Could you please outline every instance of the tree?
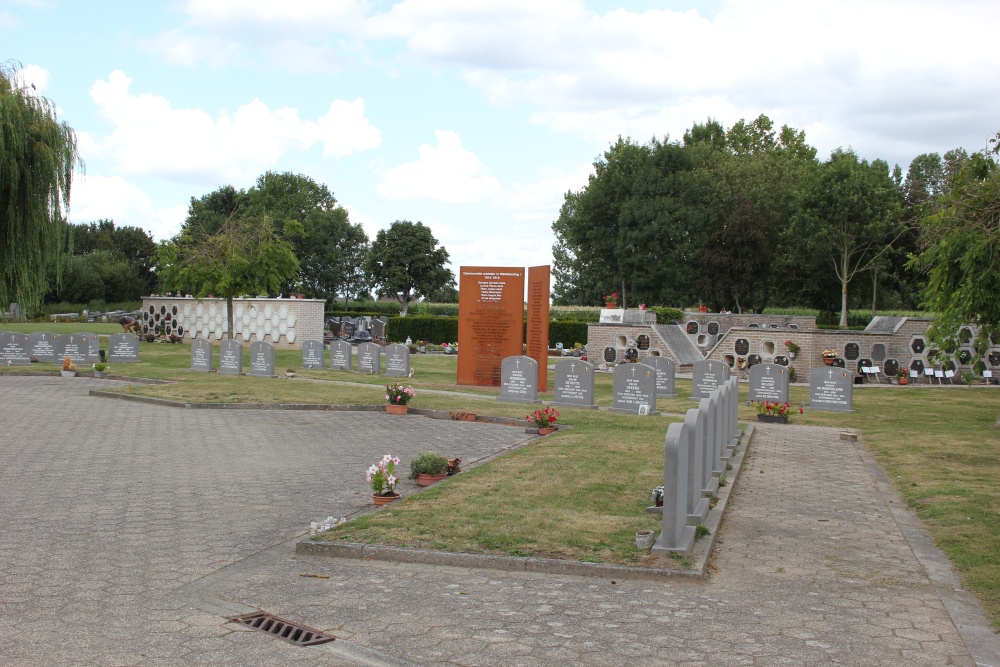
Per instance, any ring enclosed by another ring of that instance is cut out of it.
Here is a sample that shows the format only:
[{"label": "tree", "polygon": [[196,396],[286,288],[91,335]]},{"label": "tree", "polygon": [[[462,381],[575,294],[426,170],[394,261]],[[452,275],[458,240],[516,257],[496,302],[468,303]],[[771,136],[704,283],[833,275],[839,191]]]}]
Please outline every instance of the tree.
[{"label": "tree", "polygon": [[75,133],[66,123],[58,121],[54,104],[50,100],[36,95],[20,82],[20,72],[16,65],[0,63],[0,277],[0,302],[3,306],[12,301],[19,303],[22,309],[31,312],[40,305],[47,289],[47,271],[51,266],[58,281],[65,234],[64,210],[68,210],[74,167],[83,165],[78,157]]},{"label": "tree", "polygon": [[407,315],[409,303],[414,299],[433,293],[447,286],[454,286],[454,275],[445,266],[450,258],[445,248],[439,247],[430,229],[419,222],[396,221],[386,230],[380,230],[372,244],[364,265],[365,271],[376,286],[380,296],[390,296],[397,299],[402,306],[401,315]]}]

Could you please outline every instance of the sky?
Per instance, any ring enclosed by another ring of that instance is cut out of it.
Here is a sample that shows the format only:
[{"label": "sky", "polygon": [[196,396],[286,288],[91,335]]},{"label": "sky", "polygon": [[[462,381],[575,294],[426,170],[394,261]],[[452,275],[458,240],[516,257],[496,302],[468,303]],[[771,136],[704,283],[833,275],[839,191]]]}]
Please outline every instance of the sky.
[{"label": "sky", "polygon": [[301,173],[325,185],[371,237],[397,220],[422,221],[448,251],[456,276],[459,266],[536,266],[552,262],[553,224],[567,191],[585,187],[593,162],[619,137],[678,140],[694,124],[712,118],[727,126],[765,114],[776,124],[802,129],[822,159],[838,146],[906,168],[917,154],[960,148],[982,150],[1000,129],[1000,55],[989,33],[1000,21],[1000,2],[922,0],[641,2],[624,0],[166,0],[158,2],[0,0],[0,60],[20,62],[23,79],[55,103],[60,119],[75,129],[86,170],[73,181],[70,220],[77,223],[105,219],[146,229],[159,241],[178,233],[191,201],[226,185],[249,189],[265,171]]}]

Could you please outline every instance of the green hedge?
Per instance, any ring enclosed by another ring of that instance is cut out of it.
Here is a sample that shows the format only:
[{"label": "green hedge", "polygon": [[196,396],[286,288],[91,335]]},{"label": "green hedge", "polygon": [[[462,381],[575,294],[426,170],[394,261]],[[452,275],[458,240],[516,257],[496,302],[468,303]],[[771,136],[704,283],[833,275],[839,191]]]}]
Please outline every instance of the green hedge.
[{"label": "green hedge", "polygon": [[[424,340],[437,344],[447,341],[455,343],[458,339],[458,317],[430,316],[408,316],[404,317],[388,317],[387,336],[389,341],[402,342],[409,337],[412,341]],[[568,349],[578,342],[585,344],[587,340],[587,323],[576,321],[549,321],[549,348],[555,347],[555,343],[560,342]],[[526,340],[526,322],[524,334]]]}]

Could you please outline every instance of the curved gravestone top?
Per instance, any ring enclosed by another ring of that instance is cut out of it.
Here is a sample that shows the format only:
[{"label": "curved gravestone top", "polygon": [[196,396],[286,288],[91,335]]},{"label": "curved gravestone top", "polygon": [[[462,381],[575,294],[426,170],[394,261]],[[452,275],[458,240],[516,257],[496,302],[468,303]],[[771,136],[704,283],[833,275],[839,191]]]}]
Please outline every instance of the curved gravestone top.
[{"label": "curved gravestone top", "polygon": [[712,392],[721,387],[730,377],[730,370],[727,364],[721,361],[711,360],[703,360],[692,365],[692,399],[708,398]]},{"label": "curved gravestone top", "polygon": [[768,364],[758,364],[751,367],[749,372],[750,400],[754,402],[770,402],[787,403],[789,395],[789,372],[787,368],[779,364],[766,363]]},{"label": "curved gravestone top", "polygon": [[373,374],[381,374],[381,346],[372,342],[359,343],[357,357],[358,357],[357,370],[360,373]]},{"label": "curved gravestone top", "polygon": [[657,414],[656,403],[656,381],[657,373],[656,369],[645,364],[633,363],[635,364],[622,364],[615,367],[614,371],[612,412],[635,414]]},{"label": "curved gravestone top", "polygon": [[324,368],[324,346],[322,341],[316,340],[305,340],[301,342],[302,362],[302,367],[309,369],[320,369]]},{"label": "curved gravestone top", "polygon": [[248,375],[256,377],[262,377],[269,378],[275,376],[275,349],[273,345],[264,341],[256,341],[251,344],[250,355],[250,361]]},{"label": "curved gravestone top", "polygon": [[335,340],[330,343],[330,370],[351,370],[352,366],[352,358],[353,350],[352,346],[349,342],[342,340]]},{"label": "curved gravestone top", "polygon": [[853,373],[841,367],[827,366],[813,369],[810,374],[810,408],[827,411],[848,412],[853,410]]},{"label": "curved gravestone top", "polygon": [[656,370],[656,393],[657,397],[672,397],[676,395],[675,388],[676,364],[669,358],[662,356],[647,356],[642,363],[652,367]]},{"label": "curved gravestone top", "polygon": [[387,345],[384,350],[385,362],[385,375],[393,377],[408,377],[410,372],[410,351],[408,346],[399,343]]},{"label": "curved gravestone top", "polygon": [[504,358],[501,363],[501,392],[498,400],[509,402],[515,402],[538,403],[537,395],[538,377],[537,361],[532,358],[524,356],[514,356]]},{"label": "curved gravestone top", "polygon": [[595,384],[594,366],[588,362],[577,359],[568,359],[555,363],[554,404],[579,407],[591,409],[596,409],[594,388]]}]

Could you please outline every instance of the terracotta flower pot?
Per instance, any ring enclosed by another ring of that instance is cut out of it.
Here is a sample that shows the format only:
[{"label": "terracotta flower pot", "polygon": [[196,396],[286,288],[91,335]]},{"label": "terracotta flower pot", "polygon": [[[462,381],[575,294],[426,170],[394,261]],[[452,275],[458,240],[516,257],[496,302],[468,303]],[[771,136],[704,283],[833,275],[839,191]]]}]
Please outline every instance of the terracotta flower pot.
[{"label": "terracotta flower pot", "polygon": [[556,431],[556,427],[550,427],[538,427],[538,434],[542,436],[550,434]]},{"label": "terracotta flower pot", "polygon": [[435,475],[419,473],[416,480],[419,487],[427,487],[448,477],[447,473]]},{"label": "terracotta flower pot", "polygon": [[909,378],[905,376],[899,378],[898,383],[901,385],[906,385],[908,384],[908,380]]},{"label": "terracotta flower pot", "polygon": [[393,493],[392,495],[379,495],[373,494],[373,501],[377,507],[381,507],[399,499],[401,495]]},{"label": "terracotta flower pot", "polygon": [[401,405],[397,404],[386,404],[385,409],[386,413],[390,414],[403,415],[407,414],[408,410],[408,405],[404,404]]}]

